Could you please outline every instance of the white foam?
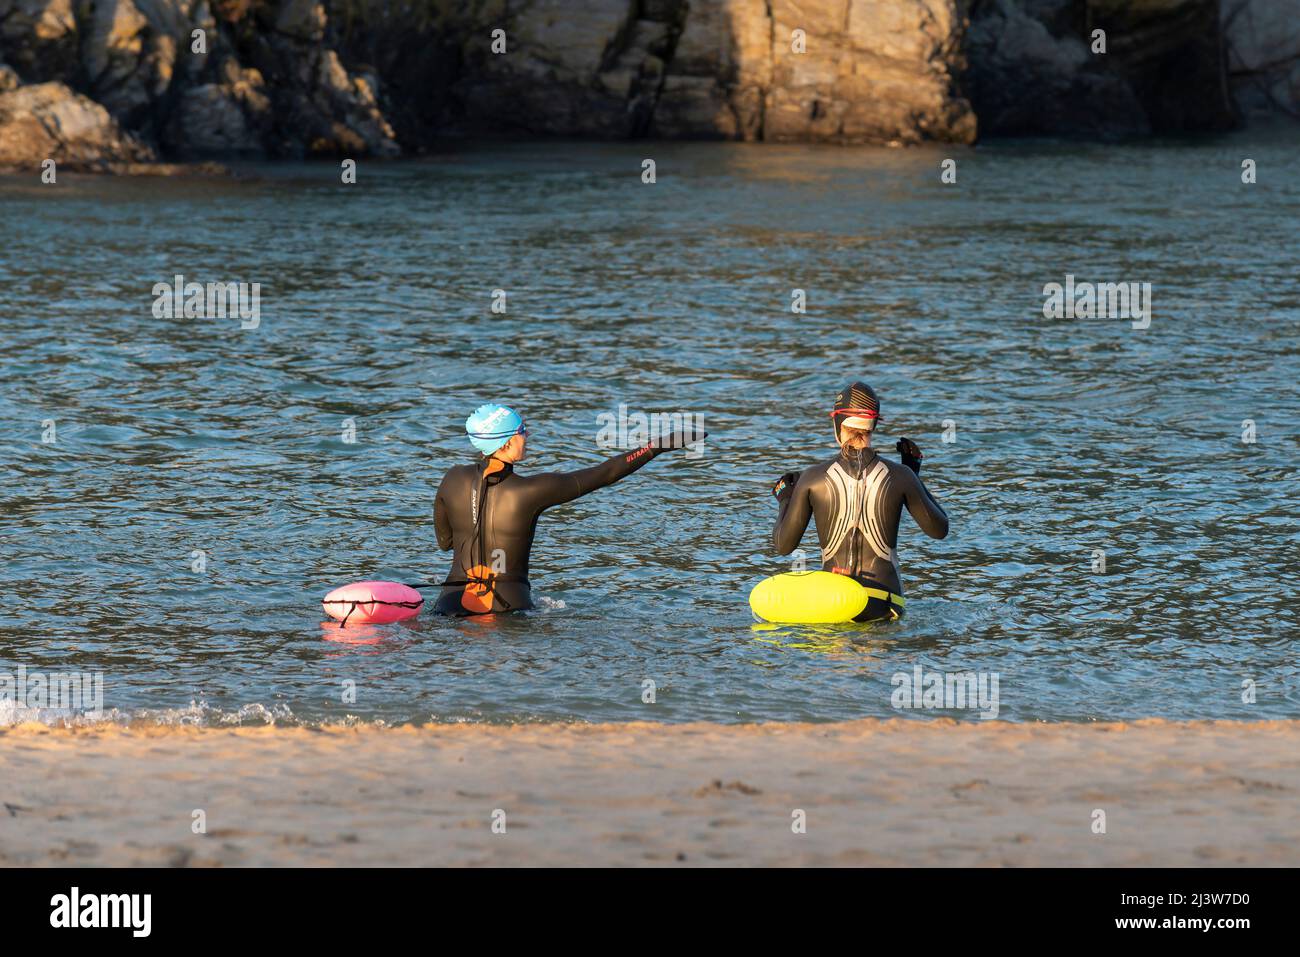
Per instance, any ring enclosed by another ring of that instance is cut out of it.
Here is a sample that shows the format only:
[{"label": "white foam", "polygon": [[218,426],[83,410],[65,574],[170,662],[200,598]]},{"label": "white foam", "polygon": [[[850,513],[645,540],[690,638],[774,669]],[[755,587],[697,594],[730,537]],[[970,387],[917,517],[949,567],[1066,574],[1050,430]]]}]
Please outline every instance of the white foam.
[{"label": "white foam", "polygon": [[205,701],[192,701],[186,708],[122,710],[115,708],[97,712],[76,711],[69,709],[19,707],[12,701],[0,699],[0,727],[32,722],[54,727],[88,727],[107,724],[141,724],[171,727],[187,726],[208,727],[227,727],[251,725],[277,725],[298,726],[310,723],[299,720],[286,704],[278,704],[270,708],[258,703],[245,704],[232,711],[208,705]]}]

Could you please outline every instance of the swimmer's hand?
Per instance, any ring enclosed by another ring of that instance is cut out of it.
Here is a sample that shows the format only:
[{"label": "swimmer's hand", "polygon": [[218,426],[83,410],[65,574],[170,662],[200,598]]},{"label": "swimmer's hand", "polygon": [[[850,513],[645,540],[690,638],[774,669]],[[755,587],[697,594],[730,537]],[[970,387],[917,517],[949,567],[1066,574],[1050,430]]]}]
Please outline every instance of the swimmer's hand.
[{"label": "swimmer's hand", "polygon": [[901,438],[896,444],[896,449],[899,453],[903,464],[919,475],[923,454],[917,445],[911,440],[907,438]]},{"label": "swimmer's hand", "polygon": [[669,435],[660,436],[653,441],[652,447],[658,451],[664,451],[684,448],[703,441],[707,437],[708,433],[702,430],[680,431]]},{"label": "swimmer's hand", "polygon": [[779,502],[791,494],[800,476],[800,472],[788,472],[782,476],[773,486],[772,493]]}]

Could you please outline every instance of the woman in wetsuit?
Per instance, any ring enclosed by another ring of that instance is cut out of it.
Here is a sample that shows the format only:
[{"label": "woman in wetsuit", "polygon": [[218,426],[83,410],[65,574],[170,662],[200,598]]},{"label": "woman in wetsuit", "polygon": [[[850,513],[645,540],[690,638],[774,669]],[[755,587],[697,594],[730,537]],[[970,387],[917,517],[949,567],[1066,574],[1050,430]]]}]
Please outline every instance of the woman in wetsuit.
[{"label": "woman in wetsuit", "polygon": [[527,430],[521,415],[504,405],[482,405],[465,423],[471,442],[484,455],[477,463],[450,468],[436,492],[435,523],[439,547],[453,550],[452,565],[435,607],[435,613],[458,616],[522,610],[532,607],[529,580],[529,558],[539,516],[547,509],[568,502],[631,475],[661,453],[697,443],[707,437],[705,432],[680,433],[658,438],[633,451],[621,453],[599,464],[578,471],[524,476],[513,469],[525,456]]},{"label": "woman in wetsuit", "polygon": [[780,507],[773,538],[778,553],[787,555],[799,546],[810,517],[815,519],[824,570],[853,577],[869,589],[870,599],[857,621],[902,617],[903,603],[896,547],[902,507],[906,507],[920,528],[932,538],[943,539],[950,529],[946,514],[919,478],[922,454],[913,441],[903,438],[897,444],[903,465],[880,458],[869,444],[879,416],[879,401],[871,387],[856,381],[838,393],[831,415],[840,449],[838,456],[799,472],[786,473],[772,488]]}]

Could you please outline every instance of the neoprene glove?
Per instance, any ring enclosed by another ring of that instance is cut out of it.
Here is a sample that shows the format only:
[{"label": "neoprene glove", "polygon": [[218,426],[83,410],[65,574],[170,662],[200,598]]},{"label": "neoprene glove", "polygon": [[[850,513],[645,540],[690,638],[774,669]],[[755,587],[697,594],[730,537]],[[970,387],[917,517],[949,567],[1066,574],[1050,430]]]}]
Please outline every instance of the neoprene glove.
[{"label": "neoprene glove", "polygon": [[800,476],[800,472],[787,472],[773,486],[772,493],[779,502],[791,494]]},{"label": "neoprene glove", "polygon": [[902,464],[908,467],[915,473],[919,475],[923,454],[917,445],[911,440],[907,438],[901,438],[896,444],[896,449],[900,454]]},{"label": "neoprene glove", "polygon": [[683,448],[702,441],[707,437],[708,433],[702,430],[692,430],[673,433],[669,435],[662,435],[656,438],[653,443],[653,448],[659,451],[663,451]]}]

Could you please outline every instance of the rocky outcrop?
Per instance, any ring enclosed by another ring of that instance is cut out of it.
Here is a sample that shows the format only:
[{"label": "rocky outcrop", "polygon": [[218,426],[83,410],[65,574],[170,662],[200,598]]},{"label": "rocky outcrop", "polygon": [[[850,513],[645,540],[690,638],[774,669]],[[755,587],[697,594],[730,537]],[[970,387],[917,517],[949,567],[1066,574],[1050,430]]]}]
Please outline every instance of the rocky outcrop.
[{"label": "rocky outcrop", "polygon": [[214,42],[210,44],[204,65],[175,94],[160,138],[168,151],[176,155],[245,154],[297,157],[314,155],[391,156],[401,153],[395,135],[379,106],[374,78],[349,72],[326,38],[326,11],[316,0],[283,0],[279,2],[215,8]]},{"label": "rocky outcrop", "polygon": [[[772,85],[766,101],[765,140],[816,139],[853,142],[916,142],[927,139],[969,142],[975,139],[976,123],[967,101],[956,93],[954,72],[960,63],[960,41],[963,24],[953,3],[946,0],[918,0],[906,3],[835,2],[801,3],[773,0]],[[796,52],[801,31],[806,38],[806,52]]]},{"label": "rocky outcrop", "polygon": [[[113,164],[150,162],[156,159],[154,152],[120,127],[105,108],[59,83],[51,82],[17,87],[0,93],[0,168],[36,170],[46,160],[54,160],[60,169],[101,170]],[[5,88],[4,71],[0,68],[0,91]]]},{"label": "rocky outcrop", "polygon": [[955,89],[955,75],[961,66],[960,41],[964,23],[953,0],[912,0],[894,3],[874,3],[863,0],[726,0],[691,11],[667,71],[654,128],[669,135],[748,139],[850,142],[917,142],[926,139],[965,142],[973,141],[977,126],[968,102]]},{"label": "rocky outcrop", "polygon": [[[428,90],[432,58],[442,78],[415,130],[402,123],[403,141],[418,147],[421,131],[594,136],[911,143],[926,140],[969,142],[978,135],[1023,134],[1089,135],[1226,129],[1235,123],[1235,107],[1227,91],[1218,0],[689,0],[522,0],[518,3],[465,2],[422,28],[362,0],[363,43],[344,40],[343,53],[366,61],[380,56],[392,110],[414,116],[420,107],[401,105],[411,90]],[[422,58],[384,57],[412,35],[421,35]],[[1106,31],[1106,53],[1092,52],[1092,31]],[[504,30],[506,50],[490,52],[492,31]],[[339,9],[354,9],[355,0],[333,0]],[[415,63],[421,83],[404,79]]]},{"label": "rocky outcrop", "polygon": [[0,0],[0,55],[26,83],[60,80],[102,105],[119,124],[143,141],[177,157],[243,154],[265,156],[348,155],[396,155],[401,151],[377,101],[374,78],[351,73],[326,41],[327,14],[317,0],[214,0],[211,8],[206,0]]},{"label": "rocky outcrop", "polygon": [[[171,156],[393,156],[456,135],[707,138],[852,143],[973,142],[978,134],[1113,134],[1224,129],[1236,121],[1231,89],[1251,98],[1250,108],[1292,109],[1300,98],[1298,0],[433,0],[396,5],[380,0],[46,0],[0,0],[0,55],[13,69],[0,72],[0,88],[58,82],[97,102],[137,144]],[[91,137],[75,151],[87,158],[95,141],[111,156],[113,137]],[[1106,33],[1106,53],[1091,50],[1092,32]]]},{"label": "rocky outcrop", "polygon": [[[970,67],[963,81],[980,121],[981,135],[1026,134],[1084,135],[1223,130],[1235,125],[1235,110],[1227,90],[1217,0],[977,0],[972,4],[965,48]],[[1093,52],[1093,37],[1096,30],[1104,31],[1105,52]]]},{"label": "rocky outcrop", "polygon": [[77,25],[73,10],[73,0],[0,0],[0,60],[4,60],[28,82],[70,80],[79,73],[80,65]]},{"label": "rocky outcrop", "polygon": [[[926,139],[971,141],[976,125],[968,104],[954,89],[963,22],[954,0],[638,0],[532,0],[494,21],[488,16],[468,36],[459,57],[466,67],[458,86],[464,107],[458,120],[464,128],[610,137],[644,136],[850,142],[915,142]],[[494,23],[506,33],[506,51],[492,54],[487,43]]]},{"label": "rocky outcrop", "polygon": [[266,138],[271,135],[271,99],[266,95],[264,82],[259,70],[240,68],[232,59],[223,64],[222,81],[190,86],[178,95],[170,122],[164,132],[164,141],[173,153],[180,155],[255,155],[266,152]]},{"label": "rocky outcrop", "polygon": [[714,137],[752,141],[762,139],[766,132],[767,92],[773,87],[772,26],[765,0],[721,0],[715,3],[693,5],[681,29],[671,58],[665,66],[655,112],[654,129],[661,135],[672,137]]},{"label": "rocky outcrop", "polygon": [[1300,119],[1300,0],[1224,0],[1223,20],[1227,49],[1229,83],[1240,109],[1249,118],[1284,115]]}]

